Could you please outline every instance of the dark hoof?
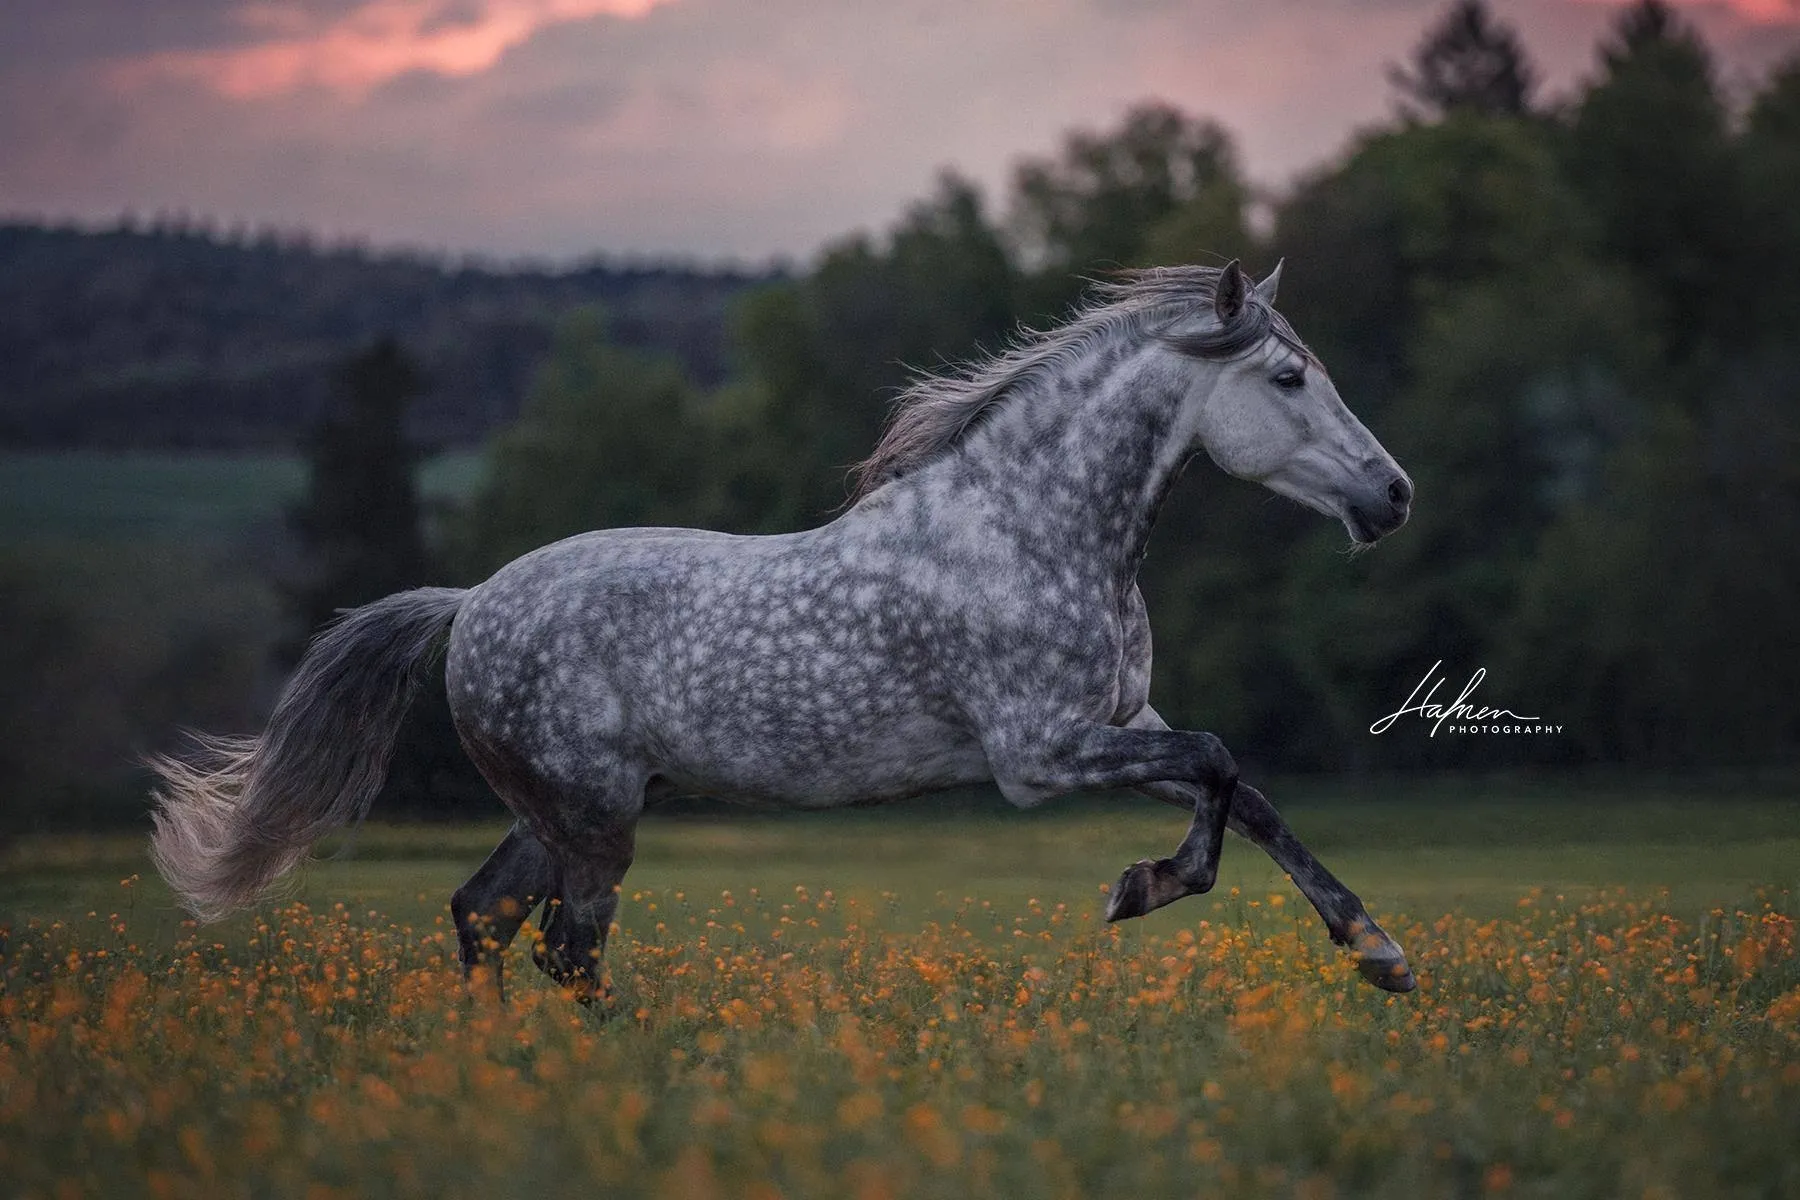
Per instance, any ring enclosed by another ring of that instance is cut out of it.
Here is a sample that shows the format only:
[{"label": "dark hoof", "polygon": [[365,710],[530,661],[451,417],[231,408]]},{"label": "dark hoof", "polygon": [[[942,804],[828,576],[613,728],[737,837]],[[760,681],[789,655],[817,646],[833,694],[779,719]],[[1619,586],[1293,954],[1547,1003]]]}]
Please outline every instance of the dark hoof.
[{"label": "dark hoof", "polygon": [[1359,971],[1366,980],[1382,990],[1394,993],[1408,993],[1417,989],[1417,981],[1405,962],[1386,963],[1370,959],[1363,959],[1358,963]]},{"label": "dark hoof", "polygon": [[1389,936],[1377,928],[1362,927],[1355,931],[1350,943],[1357,960],[1358,970],[1365,980],[1383,990],[1395,993],[1407,993],[1416,989],[1417,982],[1409,967],[1402,950]]},{"label": "dark hoof", "polygon": [[578,1003],[588,1006],[609,1001],[610,995],[604,984],[598,981],[593,971],[573,966],[563,951],[554,948],[538,947],[533,949],[532,958],[538,969],[571,994]]},{"label": "dark hoof", "polygon": [[488,996],[503,1004],[507,1001],[507,990],[502,971],[498,965],[480,964],[472,967],[465,965],[462,973],[464,1001],[475,1004]]},{"label": "dark hoof", "polygon": [[567,997],[586,1008],[604,1009],[611,1003],[612,997],[610,990],[604,982],[583,971],[551,973],[552,979],[560,986]]},{"label": "dark hoof", "polygon": [[1156,878],[1155,865],[1151,860],[1141,860],[1124,870],[1109,898],[1104,918],[1109,923],[1144,915],[1151,910],[1151,890]]}]

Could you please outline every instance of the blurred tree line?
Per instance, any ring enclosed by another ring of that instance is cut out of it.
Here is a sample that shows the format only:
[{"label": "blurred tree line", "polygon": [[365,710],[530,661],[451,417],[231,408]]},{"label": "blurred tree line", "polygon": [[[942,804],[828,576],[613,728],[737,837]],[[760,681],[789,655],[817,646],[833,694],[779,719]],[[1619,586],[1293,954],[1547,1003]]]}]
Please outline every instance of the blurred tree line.
[{"label": "blurred tree line", "polygon": [[[1775,72],[1744,105],[1728,105],[1701,39],[1655,0],[1624,9],[1599,49],[1593,76],[1572,95],[1547,103],[1518,38],[1478,0],[1454,3],[1391,76],[1399,95],[1394,118],[1273,199],[1245,180],[1228,132],[1160,103],[1137,107],[1112,129],[1071,133],[1055,154],[1023,161],[997,204],[948,171],[887,231],[830,244],[806,273],[766,280],[732,298],[718,376],[630,336],[619,311],[600,304],[564,318],[516,418],[490,440],[485,484],[458,512],[423,513],[409,474],[418,454],[404,412],[444,382],[410,347],[377,343],[344,365],[310,448],[315,486],[292,523],[305,554],[285,589],[290,651],[324,614],[417,582],[473,583],[525,550],[594,527],[662,523],[770,533],[827,521],[846,500],[846,470],[872,448],[891,400],[912,374],[1002,346],[1018,325],[1060,321],[1090,278],[1117,267],[1243,258],[1260,273],[1287,258],[1281,307],[1329,368],[1347,402],[1415,477],[1418,498],[1410,525],[1371,553],[1351,556],[1336,525],[1202,464],[1188,474],[1163,515],[1142,578],[1158,637],[1155,703],[1176,724],[1217,731],[1247,763],[1296,771],[1614,763],[1645,769],[1794,762],[1800,715],[1779,674],[1800,635],[1800,62]],[[1423,726],[1368,733],[1439,660],[1452,694],[1479,667],[1490,673],[1477,699],[1564,726],[1556,738],[1426,736]],[[390,789],[400,801],[481,803],[437,694],[421,707]]]},{"label": "blurred tree line", "polygon": [[589,262],[565,269],[452,262],[421,254],[374,254],[356,244],[319,247],[306,238],[169,217],[147,224],[131,218],[104,232],[0,222],[0,447],[89,446],[217,450],[292,446],[330,403],[331,366],[379,336],[400,336],[433,380],[407,415],[411,433],[433,443],[469,443],[512,418],[562,319],[582,305],[606,304],[620,343],[673,355],[696,378],[711,385],[724,376],[724,318],[731,298],[767,274]]}]

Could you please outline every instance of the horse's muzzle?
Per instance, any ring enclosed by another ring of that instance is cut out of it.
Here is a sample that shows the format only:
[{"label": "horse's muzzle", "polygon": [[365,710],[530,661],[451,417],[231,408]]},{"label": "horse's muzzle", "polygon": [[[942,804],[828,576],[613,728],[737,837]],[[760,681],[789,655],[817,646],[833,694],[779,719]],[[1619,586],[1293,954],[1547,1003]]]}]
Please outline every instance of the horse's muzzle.
[{"label": "horse's muzzle", "polygon": [[1346,523],[1353,539],[1359,543],[1372,544],[1398,529],[1408,518],[1413,492],[1412,483],[1404,474],[1394,476],[1368,495],[1351,499],[1346,508]]}]

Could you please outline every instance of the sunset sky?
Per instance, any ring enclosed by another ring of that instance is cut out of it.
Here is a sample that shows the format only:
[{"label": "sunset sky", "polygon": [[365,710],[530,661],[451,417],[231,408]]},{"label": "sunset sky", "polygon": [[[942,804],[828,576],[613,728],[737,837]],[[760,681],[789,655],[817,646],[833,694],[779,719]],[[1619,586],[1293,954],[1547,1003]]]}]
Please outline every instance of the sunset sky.
[{"label": "sunset sky", "polygon": [[[1406,55],[1443,0],[489,0],[61,0],[0,8],[0,215],[95,220],[172,210],[428,249],[564,259],[597,252],[761,261],[773,255],[804,257],[833,235],[885,225],[948,164],[997,190],[1018,155],[1050,151],[1065,128],[1112,123],[1131,102],[1156,96],[1219,119],[1235,133],[1252,177],[1273,188],[1340,150],[1354,129],[1392,112],[1383,68]],[[1800,51],[1800,0],[1735,0],[1680,5],[1714,47],[1727,88],[1742,96],[1773,63]],[[1607,0],[1499,0],[1493,7],[1520,30],[1555,95],[1592,69],[1594,44],[1617,7]]]}]

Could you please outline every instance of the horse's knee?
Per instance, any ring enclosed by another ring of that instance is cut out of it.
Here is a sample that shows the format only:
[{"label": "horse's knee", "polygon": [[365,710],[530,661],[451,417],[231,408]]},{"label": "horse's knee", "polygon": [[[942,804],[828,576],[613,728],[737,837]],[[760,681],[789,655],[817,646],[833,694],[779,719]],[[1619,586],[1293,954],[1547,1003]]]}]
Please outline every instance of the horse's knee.
[{"label": "horse's knee", "polygon": [[1199,740],[1199,752],[1197,757],[1205,777],[1202,781],[1214,795],[1228,799],[1235,790],[1238,778],[1238,768],[1234,758],[1220,738],[1213,734],[1203,732],[1196,735]]}]

